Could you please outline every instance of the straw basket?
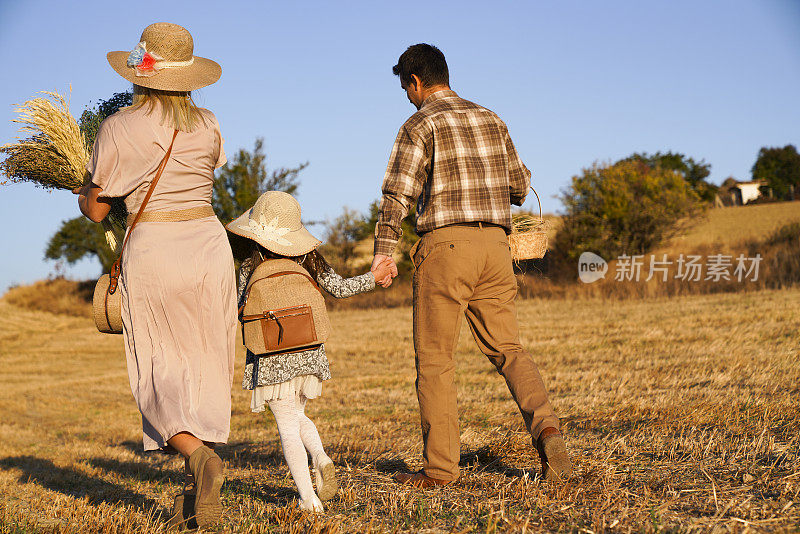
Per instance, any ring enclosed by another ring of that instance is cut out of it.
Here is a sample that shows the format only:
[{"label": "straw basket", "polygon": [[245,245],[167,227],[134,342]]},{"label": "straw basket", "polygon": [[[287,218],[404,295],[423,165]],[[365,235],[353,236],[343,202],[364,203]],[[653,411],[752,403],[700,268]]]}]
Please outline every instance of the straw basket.
[{"label": "straw basket", "polygon": [[514,231],[508,236],[512,257],[514,261],[518,261],[545,257],[544,256],[547,250],[547,241],[546,222],[542,217],[542,212],[541,203],[537,192],[531,187],[537,199],[539,207],[539,220],[527,225],[518,232],[517,225],[514,225]]},{"label": "straw basket", "polygon": [[104,274],[97,282],[93,296],[93,317],[98,330],[102,333],[117,334],[121,334],[123,330],[122,317],[122,303],[121,292],[119,286],[113,294],[108,294],[108,288],[110,284],[110,278],[108,274]]}]

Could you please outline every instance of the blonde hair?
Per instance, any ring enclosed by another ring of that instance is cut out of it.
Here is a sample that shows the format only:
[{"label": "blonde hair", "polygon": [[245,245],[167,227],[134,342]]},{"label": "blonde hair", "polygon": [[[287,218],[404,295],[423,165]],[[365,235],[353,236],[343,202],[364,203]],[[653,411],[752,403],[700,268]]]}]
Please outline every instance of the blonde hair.
[{"label": "blonde hair", "polygon": [[161,120],[162,124],[184,132],[191,132],[201,123],[205,126],[205,118],[192,99],[191,91],[168,91],[148,88],[134,84],[133,89],[133,104],[126,109],[134,110],[147,106],[147,114],[151,113],[155,108],[157,103],[161,105]]}]

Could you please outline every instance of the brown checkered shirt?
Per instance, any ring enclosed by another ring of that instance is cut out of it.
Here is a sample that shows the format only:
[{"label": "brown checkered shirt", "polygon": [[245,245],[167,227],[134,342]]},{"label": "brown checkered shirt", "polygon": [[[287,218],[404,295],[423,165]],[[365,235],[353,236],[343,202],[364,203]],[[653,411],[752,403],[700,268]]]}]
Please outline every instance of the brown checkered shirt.
[{"label": "brown checkered shirt", "polygon": [[527,195],[531,174],[519,158],[503,121],[494,112],[461,98],[450,89],[434,93],[425,99],[420,110],[408,119],[400,129],[391,153],[383,183],[379,217],[375,230],[374,254],[390,255],[402,235],[401,224],[413,202],[417,202],[417,233],[421,234],[449,224],[477,221],[498,224],[510,230],[512,222],[510,204],[521,205]]}]

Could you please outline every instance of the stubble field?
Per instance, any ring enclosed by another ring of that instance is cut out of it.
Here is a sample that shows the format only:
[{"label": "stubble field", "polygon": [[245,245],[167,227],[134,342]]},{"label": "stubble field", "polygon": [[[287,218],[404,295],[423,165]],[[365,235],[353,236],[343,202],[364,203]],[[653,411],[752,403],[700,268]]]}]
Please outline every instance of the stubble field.
[{"label": "stubble field", "polygon": [[[272,416],[249,414],[249,396],[238,387],[243,367],[240,350],[234,383],[231,441],[220,452],[229,467],[223,493],[225,516],[220,532],[494,532],[798,531],[800,523],[800,289],[622,301],[584,300],[520,301],[519,310],[523,341],[538,363],[564,426],[565,437],[576,467],[576,476],[562,486],[537,480],[539,462],[503,382],[463,329],[456,357],[462,433],[462,476],[457,486],[419,492],[393,484],[393,472],[420,467],[420,444],[409,308],[333,312],[334,333],[328,344],[333,376],[320,399],[310,402],[307,412],[316,423],[338,472],[343,489],[320,516],[299,512]],[[121,337],[97,334],[89,319],[22,310],[0,301],[0,532],[161,532],[182,479],[182,463],[170,456],[141,454],[139,416],[129,390]]]}]

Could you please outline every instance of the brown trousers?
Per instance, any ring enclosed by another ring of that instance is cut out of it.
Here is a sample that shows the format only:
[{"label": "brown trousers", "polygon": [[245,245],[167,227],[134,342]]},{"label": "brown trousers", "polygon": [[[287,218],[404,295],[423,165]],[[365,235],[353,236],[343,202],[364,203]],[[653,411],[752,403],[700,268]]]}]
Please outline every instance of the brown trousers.
[{"label": "brown trousers", "polygon": [[459,476],[460,442],[453,352],[458,340],[462,313],[464,313],[476,343],[504,378],[534,442],[542,430],[548,427],[559,428],[559,422],[549,402],[541,376],[531,356],[520,344],[514,299],[518,291],[507,238],[503,229],[495,226],[472,227],[450,226],[431,231],[422,237],[412,257],[416,269],[413,281],[413,325],[417,375],[416,386],[420,409],[423,443],[423,469],[426,475],[439,479],[454,480]]}]

